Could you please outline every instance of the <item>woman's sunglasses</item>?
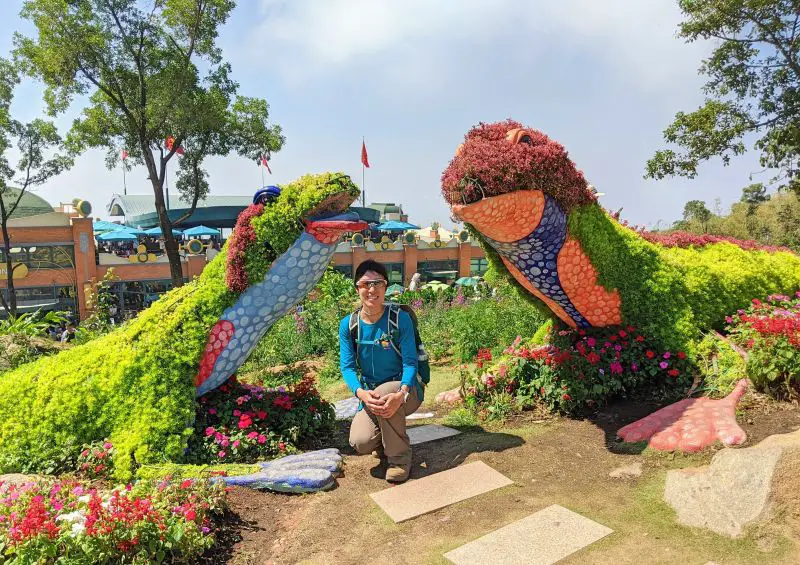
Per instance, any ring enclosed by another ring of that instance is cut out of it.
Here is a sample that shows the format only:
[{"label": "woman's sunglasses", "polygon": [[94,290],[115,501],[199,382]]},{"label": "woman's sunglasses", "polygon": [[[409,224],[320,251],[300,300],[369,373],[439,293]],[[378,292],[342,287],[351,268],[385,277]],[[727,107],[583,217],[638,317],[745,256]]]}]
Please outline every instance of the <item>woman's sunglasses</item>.
[{"label": "woman's sunglasses", "polygon": [[356,284],[357,288],[362,289],[370,289],[381,288],[387,284],[385,280],[369,280],[367,281],[363,281]]}]

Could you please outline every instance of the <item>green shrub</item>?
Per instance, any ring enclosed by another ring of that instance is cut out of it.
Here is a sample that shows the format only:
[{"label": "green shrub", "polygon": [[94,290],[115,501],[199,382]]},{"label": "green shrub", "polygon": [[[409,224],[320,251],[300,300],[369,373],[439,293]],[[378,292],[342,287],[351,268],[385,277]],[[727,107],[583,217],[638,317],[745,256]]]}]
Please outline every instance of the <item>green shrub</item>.
[{"label": "green shrub", "polygon": [[746,365],[745,361],[742,357],[731,345],[716,332],[712,332],[705,335],[698,345],[697,350],[697,365],[702,376],[704,388],[709,396],[721,397],[730,393],[740,379],[747,378]]}]

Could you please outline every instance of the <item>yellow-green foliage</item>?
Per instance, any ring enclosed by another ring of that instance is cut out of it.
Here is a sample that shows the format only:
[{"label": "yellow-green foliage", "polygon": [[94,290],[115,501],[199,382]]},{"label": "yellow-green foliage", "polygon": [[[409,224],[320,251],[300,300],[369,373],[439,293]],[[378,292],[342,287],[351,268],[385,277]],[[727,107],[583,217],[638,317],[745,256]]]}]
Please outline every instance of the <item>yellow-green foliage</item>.
[{"label": "yellow-green foliage", "polygon": [[637,234],[614,221],[597,206],[580,207],[570,214],[568,226],[570,234],[579,240],[598,274],[598,280],[605,288],[619,290],[622,303],[623,322],[637,327],[655,343],[663,345],[667,350],[682,350],[694,354],[694,344],[705,330],[722,327],[726,315],[746,306],[752,298],[764,297],[773,293],[791,293],[800,287],[800,256],[783,252],[746,251],[729,243],[712,244],[701,248],[667,248],[647,242]]},{"label": "yellow-green foliage", "polygon": [[162,465],[146,465],[137,469],[136,474],[136,478],[140,480],[157,480],[169,478],[176,479],[209,477],[223,473],[228,476],[236,476],[252,474],[260,471],[261,467],[254,464],[231,464],[209,465],[196,465],[167,463]]},{"label": "yellow-green foliage", "polygon": [[712,332],[704,336],[697,348],[697,365],[703,377],[703,384],[708,394],[715,396],[724,396],[731,392],[740,378],[747,378],[746,363],[743,357],[719,334]]},{"label": "yellow-green foliage", "polygon": [[[235,302],[236,295],[228,291],[225,284],[227,246],[196,280],[170,292],[128,324],[105,336],[52,357],[44,358],[0,375],[0,472],[54,471],[75,456],[82,445],[109,438],[115,446],[114,477],[124,480],[131,477],[137,464],[177,461],[183,456],[195,413],[193,380],[210,331],[225,309]],[[257,240],[248,250],[248,274],[265,273],[269,263],[259,262],[259,254],[265,252],[265,242],[270,241],[273,252],[281,253],[293,243],[300,229],[286,231],[308,213],[315,212],[325,198],[339,193],[349,205],[359,192],[349,180],[330,183],[331,174],[315,177],[306,177],[285,189],[276,205],[281,212],[264,214],[268,219],[255,221]]]},{"label": "yellow-green foliage", "polygon": [[122,480],[131,476],[133,457],[138,462],[156,462],[176,459],[182,455],[194,413],[194,387],[192,379],[209,332],[226,306],[234,301],[224,284],[224,253],[220,253],[199,279],[167,294],[127,325],[103,337],[52,357],[47,357],[0,376],[0,471],[48,471],[54,462],[69,458],[82,444],[109,438],[115,446],[115,475]]}]

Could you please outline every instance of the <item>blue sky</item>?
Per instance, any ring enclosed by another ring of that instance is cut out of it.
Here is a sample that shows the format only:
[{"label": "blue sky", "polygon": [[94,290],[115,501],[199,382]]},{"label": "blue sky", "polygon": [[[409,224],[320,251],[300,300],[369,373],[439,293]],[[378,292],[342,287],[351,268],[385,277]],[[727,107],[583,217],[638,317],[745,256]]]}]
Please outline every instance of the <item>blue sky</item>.
[{"label": "blue sky", "polygon": [[[219,41],[243,95],[262,97],[270,103],[272,120],[282,126],[287,140],[284,150],[273,155],[268,183],[281,184],[311,171],[342,170],[361,183],[360,148],[364,136],[372,167],[366,171],[367,202],[400,202],[412,221],[424,226],[437,219],[446,227],[453,225],[439,191],[441,174],[467,130],[474,124],[513,118],[540,130],[563,144],[589,181],[605,194],[599,201],[633,223],[664,226],[679,218],[686,200],[704,199],[712,210],[717,197],[724,212],[738,199],[751,174],[762,170],[752,151],[726,168],[718,161],[705,164],[696,179],[643,180],[645,161],[663,145],[661,133],[678,110],[690,111],[703,101],[698,66],[711,44],[687,44],[675,37],[680,15],[675,0],[526,0],[240,0]],[[53,204],[79,197],[93,203],[96,216],[106,218],[105,206],[114,192],[122,193],[122,169],[106,170],[101,152],[83,154],[72,169],[36,190]],[[261,185],[261,171],[254,163],[233,156],[208,161],[212,194],[250,194]],[[30,26],[17,17],[22,0],[6,0],[0,7],[0,54],[8,54],[14,30],[30,33]],[[29,80],[18,89],[12,110],[19,119],[32,119],[42,111],[41,87]],[[143,167],[127,174],[128,193],[151,194]],[[79,106],[57,121],[64,133]]]}]

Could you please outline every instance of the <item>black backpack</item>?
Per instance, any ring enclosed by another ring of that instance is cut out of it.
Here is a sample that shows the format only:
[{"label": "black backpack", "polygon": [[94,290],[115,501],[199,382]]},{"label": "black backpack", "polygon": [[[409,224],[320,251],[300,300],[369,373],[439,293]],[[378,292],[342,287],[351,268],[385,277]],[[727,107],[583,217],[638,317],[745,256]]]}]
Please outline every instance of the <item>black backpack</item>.
[{"label": "black backpack", "polygon": [[[398,356],[401,356],[399,345],[395,343],[393,336],[399,334],[399,320],[400,310],[404,311],[410,316],[414,330],[415,343],[417,348],[418,370],[418,379],[424,387],[430,382],[430,366],[428,356],[421,339],[418,328],[418,321],[414,311],[410,305],[393,303],[384,303],[389,309],[387,335],[389,336],[392,349],[396,352]],[[359,320],[360,307],[350,315],[349,324],[349,332],[356,351],[356,361],[358,358],[358,342],[360,338],[358,334],[360,329]]]}]

